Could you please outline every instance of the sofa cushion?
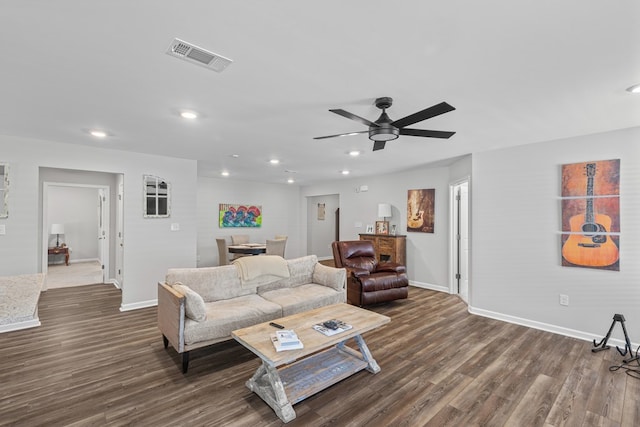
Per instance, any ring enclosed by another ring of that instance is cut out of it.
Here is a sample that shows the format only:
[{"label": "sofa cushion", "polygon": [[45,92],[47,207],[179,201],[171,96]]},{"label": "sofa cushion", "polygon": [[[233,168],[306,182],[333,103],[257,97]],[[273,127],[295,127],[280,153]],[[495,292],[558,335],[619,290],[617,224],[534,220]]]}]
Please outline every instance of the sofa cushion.
[{"label": "sofa cushion", "polygon": [[173,284],[173,288],[185,296],[185,312],[186,316],[198,322],[206,320],[206,314],[205,303],[202,297],[188,286],[184,285],[180,282]]},{"label": "sofa cushion", "polygon": [[289,288],[310,283],[312,283],[313,279],[314,266],[317,264],[317,255],[309,255],[301,257],[287,260],[287,263],[290,275],[288,278],[281,278],[270,283],[258,286],[257,293],[260,294],[267,291],[284,288]]},{"label": "sofa cushion", "polygon": [[328,286],[338,291],[341,291],[345,289],[346,275],[346,271],[344,268],[338,269],[317,263],[314,268],[312,279],[312,283],[321,284],[325,286]]},{"label": "sofa cushion", "polygon": [[261,276],[270,275],[282,278],[290,277],[290,273],[287,262],[283,257],[272,255],[266,255],[262,256],[258,256],[244,257],[234,260],[233,263],[238,269],[240,275],[241,281],[245,282],[253,280]]},{"label": "sofa cushion", "polygon": [[264,299],[254,294],[236,297],[231,299],[209,302],[205,304],[207,320],[201,322],[197,322],[191,319],[185,319],[185,327],[184,332],[185,344],[190,345],[198,342],[222,338],[231,336],[231,331],[282,317],[282,310],[279,305]]},{"label": "sofa cushion", "polygon": [[361,277],[360,279],[362,286],[362,292],[366,292],[381,291],[390,289],[408,287],[408,279],[407,275],[403,273],[399,274],[394,274],[386,272],[375,273],[365,277]]},{"label": "sofa cushion", "polygon": [[290,288],[277,289],[260,293],[264,299],[282,306],[282,315],[286,316],[306,311],[328,305],[345,302],[345,294],[344,290],[338,291],[332,288],[325,286],[311,283]]},{"label": "sofa cushion", "polygon": [[177,282],[181,282],[184,285],[188,286],[202,297],[205,302],[209,302],[228,299],[244,295],[255,294],[255,287],[241,286],[236,266],[232,265],[225,266],[198,268],[179,268],[169,269],[166,278],[166,282],[171,285]]}]

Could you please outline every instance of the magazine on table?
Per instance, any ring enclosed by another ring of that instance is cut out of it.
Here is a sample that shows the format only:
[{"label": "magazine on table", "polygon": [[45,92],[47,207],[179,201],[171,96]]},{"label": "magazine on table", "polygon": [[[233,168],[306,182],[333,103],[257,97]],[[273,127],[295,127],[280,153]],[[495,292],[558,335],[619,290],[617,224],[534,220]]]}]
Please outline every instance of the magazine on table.
[{"label": "magazine on table", "polygon": [[312,326],[313,329],[327,336],[332,336],[346,331],[352,329],[352,326],[341,321],[336,319],[331,319],[331,320],[316,324]]},{"label": "magazine on table", "polygon": [[303,344],[298,337],[296,333],[292,330],[280,330],[282,331],[277,331],[273,334],[271,334],[271,340],[277,352],[288,350],[294,350],[303,348]]}]

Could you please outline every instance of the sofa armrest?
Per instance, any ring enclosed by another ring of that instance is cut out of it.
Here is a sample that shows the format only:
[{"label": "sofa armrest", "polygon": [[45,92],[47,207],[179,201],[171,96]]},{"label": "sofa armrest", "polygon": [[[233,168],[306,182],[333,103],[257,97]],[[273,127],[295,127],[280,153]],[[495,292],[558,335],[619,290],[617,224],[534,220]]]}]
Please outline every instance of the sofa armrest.
[{"label": "sofa armrest", "polygon": [[330,287],[338,291],[343,291],[346,287],[346,270],[343,268],[337,268],[331,267],[318,263],[316,263],[314,267],[313,276],[313,282],[325,286]]},{"label": "sofa armrest", "polygon": [[370,271],[366,269],[358,268],[348,268],[349,271],[352,276],[357,278],[361,277],[368,276],[370,275]]},{"label": "sofa armrest", "polygon": [[375,271],[376,272],[395,272],[399,274],[401,273],[405,273],[406,271],[406,266],[395,263],[390,262],[386,263],[379,263]]},{"label": "sofa armrest", "polygon": [[158,322],[158,326],[162,333],[178,353],[184,352],[184,334],[185,312],[185,297],[176,291],[170,286],[165,283],[158,283],[158,305],[157,310]]}]

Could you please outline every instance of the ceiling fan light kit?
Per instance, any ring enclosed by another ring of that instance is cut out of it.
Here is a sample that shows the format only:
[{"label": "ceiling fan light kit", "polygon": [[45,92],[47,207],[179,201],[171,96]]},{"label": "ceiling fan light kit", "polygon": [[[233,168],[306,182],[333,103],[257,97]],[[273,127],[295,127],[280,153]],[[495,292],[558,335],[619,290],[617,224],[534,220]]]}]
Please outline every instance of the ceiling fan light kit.
[{"label": "ceiling fan light kit", "polygon": [[341,109],[330,109],[329,111],[347,118],[361,123],[369,127],[368,131],[354,132],[328,136],[316,137],[313,139],[322,139],[353,135],[363,133],[368,133],[370,140],[374,141],[373,151],[384,149],[387,141],[391,141],[396,139],[401,135],[405,135],[446,139],[451,137],[456,132],[438,131],[406,128],[406,126],[455,110],[455,108],[445,102],[440,103],[428,108],[395,121],[392,121],[386,113],[386,109],[392,105],[393,100],[389,97],[376,98],[375,105],[383,111],[380,116],[374,123],[361,117]]}]

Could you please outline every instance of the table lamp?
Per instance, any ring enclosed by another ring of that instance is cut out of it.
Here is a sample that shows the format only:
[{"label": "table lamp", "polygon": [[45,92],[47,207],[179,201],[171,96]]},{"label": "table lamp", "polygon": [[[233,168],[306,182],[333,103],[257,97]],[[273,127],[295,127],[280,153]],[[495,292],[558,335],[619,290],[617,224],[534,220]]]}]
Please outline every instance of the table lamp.
[{"label": "table lamp", "polygon": [[52,224],[51,226],[51,230],[50,234],[56,234],[57,238],[56,243],[56,247],[59,247],[59,235],[65,233],[64,228],[64,224]]},{"label": "table lamp", "polygon": [[382,217],[385,222],[387,217],[392,217],[391,205],[387,203],[382,203],[378,204],[378,217]]}]

